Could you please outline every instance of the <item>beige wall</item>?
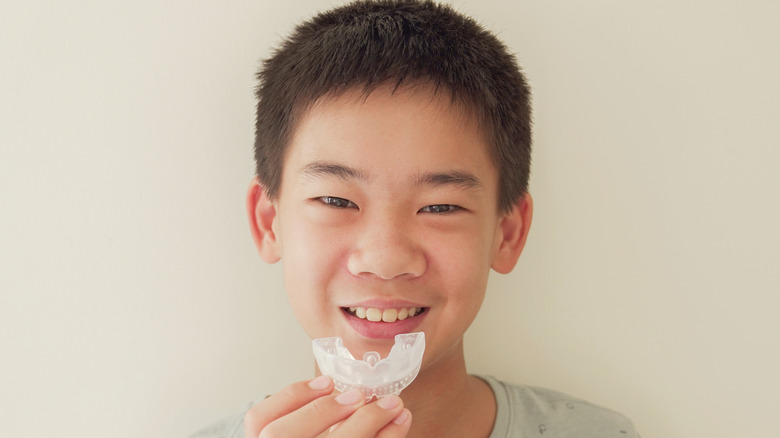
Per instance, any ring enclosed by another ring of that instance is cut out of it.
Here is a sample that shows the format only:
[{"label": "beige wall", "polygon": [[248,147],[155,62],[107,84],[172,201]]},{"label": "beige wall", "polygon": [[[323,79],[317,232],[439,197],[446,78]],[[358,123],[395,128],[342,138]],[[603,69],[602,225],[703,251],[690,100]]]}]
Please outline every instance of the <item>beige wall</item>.
[{"label": "beige wall", "polygon": [[[242,197],[251,174],[253,73],[261,56],[300,19],[335,1],[124,2],[76,0],[69,2],[3,2],[0,6],[0,197],[0,436],[181,436],[290,382],[310,376],[313,367],[307,339],[294,321],[283,294],[279,266],[264,266],[253,249],[245,222]],[[694,437],[775,436],[780,342],[779,250],[780,70],[778,55],[780,3],[768,1],[535,1],[459,0],[454,4],[494,30],[516,51],[535,89],[536,147],[532,185],[537,207],[532,234],[518,270],[507,276],[494,276],[483,312],[466,338],[471,371],[566,391],[630,415],[645,437]]]}]

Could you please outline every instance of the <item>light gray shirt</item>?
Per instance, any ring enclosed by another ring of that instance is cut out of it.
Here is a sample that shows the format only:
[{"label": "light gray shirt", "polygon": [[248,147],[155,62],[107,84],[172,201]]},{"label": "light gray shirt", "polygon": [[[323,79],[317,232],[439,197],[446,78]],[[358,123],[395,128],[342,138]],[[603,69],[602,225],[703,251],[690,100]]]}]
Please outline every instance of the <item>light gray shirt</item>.
[{"label": "light gray shirt", "polygon": [[497,410],[495,422],[490,438],[527,438],[531,437],[546,438],[638,438],[639,436],[630,420],[620,414],[559,392],[541,388],[506,384],[488,376],[479,376],[491,386],[497,403]]},{"label": "light gray shirt", "polygon": [[[630,420],[618,413],[556,391],[533,387],[507,384],[489,376],[479,376],[490,385],[496,399],[497,409],[494,427],[489,438],[635,438],[639,437]],[[191,438],[244,438],[243,418],[250,405],[239,415],[225,419],[191,436]]]}]

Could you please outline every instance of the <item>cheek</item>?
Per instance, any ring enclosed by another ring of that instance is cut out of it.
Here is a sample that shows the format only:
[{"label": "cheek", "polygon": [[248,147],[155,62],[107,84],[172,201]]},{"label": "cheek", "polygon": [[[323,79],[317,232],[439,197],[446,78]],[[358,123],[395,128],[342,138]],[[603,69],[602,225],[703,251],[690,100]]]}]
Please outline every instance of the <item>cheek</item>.
[{"label": "cheek", "polygon": [[432,246],[429,245],[429,254],[436,254],[441,268],[447,271],[448,275],[456,277],[468,282],[477,281],[482,277],[486,277],[493,260],[495,249],[495,234],[492,230],[489,232],[480,227],[473,227],[467,232],[449,234],[437,239]]},{"label": "cheek", "polygon": [[450,240],[446,249],[442,248],[438,250],[437,265],[440,277],[447,284],[449,299],[470,303],[481,302],[483,294],[487,281],[490,268],[490,245],[486,245],[484,240],[462,239],[464,240]]},{"label": "cheek", "polygon": [[291,239],[287,240],[282,261],[285,291],[292,310],[300,325],[310,338],[330,336],[330,319],[333,314],[334,306],[329,290],[335,270],[327,253],[328,245],[320,245],[319,241],[306,240],[307,235],[300,234]]},{"label": "cheek", "polygon": [[332,229],[315,224],[300,215],[298,219],[294,219],[284,223],[280,240],[282,260],[288,260],[288,264],[294,264],[301,274],[310,275],[317,274],[319,270],[327,268],[332,269],[331,265],[338,260],[338,254],[342,253],[346,244],[344,236]]},{"label": "cheek", "polygon": [[328,299],[328,287],[333,278],[343,271],[344,257],[346,250],[345,241],[321,228],[315,227],[304,221],[300,220],[287,222],[281,227],[280,242],[285,285],[290,300],[296,307],[296,313],[304,312],[308,309],[316,308],[318,304]]},{"label": "cheek", "polygon": [[449,300],[457,301],[461,310],[463,318],[475,317],[484,298],[494,253],[494,231],[488,227],[481,227],[471,233],[466,233],[464,238],[453,242],[453,246],[449,247],[447,251],[451,255],[448,262],[445,257],[441,262],[446,266],[446,271],[442,272],[443,278],[448,283]]}]

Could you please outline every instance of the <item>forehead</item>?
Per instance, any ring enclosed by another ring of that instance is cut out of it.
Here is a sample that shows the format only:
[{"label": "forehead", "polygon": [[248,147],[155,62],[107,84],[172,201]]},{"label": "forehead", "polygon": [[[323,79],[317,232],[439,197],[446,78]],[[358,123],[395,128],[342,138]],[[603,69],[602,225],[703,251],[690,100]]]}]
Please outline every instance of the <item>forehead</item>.
[{"label": "forehead", "polygon": [[325,160],[354,163],[367,166],[369,175],[373,170],[428,171],[427,167],[439,167],[472,173],[480,173],[483,178],[495,175],[486,138],[474,113],[448,93],[436,93],[429,87],[404,87],[397,89],[384,85],[368,93],[358,88],[323,97],[302,113],[288,147],[285,162],[285,173],[292,168],[299,169],[315,161]]}]

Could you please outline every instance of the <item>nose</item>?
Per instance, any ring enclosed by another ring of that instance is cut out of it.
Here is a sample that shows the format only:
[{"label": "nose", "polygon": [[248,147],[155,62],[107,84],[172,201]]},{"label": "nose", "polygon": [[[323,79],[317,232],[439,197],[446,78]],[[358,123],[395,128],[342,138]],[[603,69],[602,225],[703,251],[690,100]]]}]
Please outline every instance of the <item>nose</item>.
[{"label": "nose", "polygon": [[372,276],[385,280],[389,280],[402,277],[414,278],[420,276],[425,272],[427,265],[426,259],[407,221],[397,220],[376,219],[365,223],[357,230],[359,237],[348,258],[348,269],[355,276]]}]

